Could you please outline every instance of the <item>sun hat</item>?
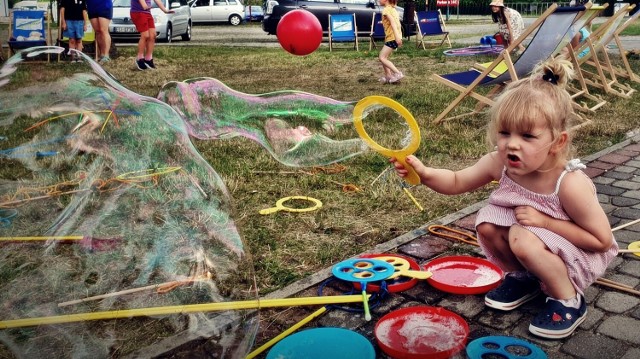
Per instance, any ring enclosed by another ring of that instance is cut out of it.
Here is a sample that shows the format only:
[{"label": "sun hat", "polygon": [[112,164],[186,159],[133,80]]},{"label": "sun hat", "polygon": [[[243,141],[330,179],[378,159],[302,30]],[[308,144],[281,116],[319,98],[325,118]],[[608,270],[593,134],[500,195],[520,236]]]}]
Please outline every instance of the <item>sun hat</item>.
[{"label": "sun hat", "polygon": [[490,6],[493,6],[504,7],[504,3],[503,0],[493,0],[490,4]]}]

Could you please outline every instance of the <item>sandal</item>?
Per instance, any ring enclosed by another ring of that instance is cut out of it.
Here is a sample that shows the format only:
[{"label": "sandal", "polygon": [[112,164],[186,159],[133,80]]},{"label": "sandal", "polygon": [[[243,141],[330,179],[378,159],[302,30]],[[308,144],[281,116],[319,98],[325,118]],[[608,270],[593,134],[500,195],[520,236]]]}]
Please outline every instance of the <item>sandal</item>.
[{"label": "sandal", "polygon": [[531,333],[541,337],[553,339],[558,339],[566,337],[572,334],[573,332],[586,318],[587,311],[585,298],[583,296],[579,309],[564,306],[561,302],[548,297],[546,303],[544,310],[533,319],[529,327]]}]

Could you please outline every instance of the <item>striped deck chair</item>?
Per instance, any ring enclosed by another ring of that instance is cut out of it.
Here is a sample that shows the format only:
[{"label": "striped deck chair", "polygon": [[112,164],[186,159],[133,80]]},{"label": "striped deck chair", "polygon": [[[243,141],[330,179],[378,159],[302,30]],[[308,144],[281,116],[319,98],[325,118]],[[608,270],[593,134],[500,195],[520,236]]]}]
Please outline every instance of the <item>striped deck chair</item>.
[{"label": "striped deck chair", "polygon": [[624,48],[620,39],[620,33],[624,31],[629,25],[635,22],[640,15],[640,9],[631,16],[614,32],[613,39],[619,51],[619,54],[623,63],[623,67],[615,66],[612,68],[617,76],[625,78],[632,81],[640,83],[640,77],[634,73],[631,67],[627,58],[627,52]]},{"label": "striped deck chair", "polygon": [[329,14],[329,28],[328,30],[329,46],[330,51],[332,51],[336,43],[354,42],[353,48],[359,52],[357,32],[358,32],[357,27],[355,13],[341,13],[339,14]]},{"label": "striped deck chair", "polygon": [[[443,75],[432,75],[435,80],[447,86],[460,92],[457,98],[451,102],[447,108],[440,113],[434,122],[439,123],[446,119],[452,119],[477,113],[485,106],[494,104],[493,98],[507,83],[529,75],[536,65],[550,57],[563,42],[567,40],[567,33],[578,16],[585,10],[585,6],[567,7],[560,7],[556,4],[552,4],[534,23],[527,27],[519,38],[514,41],[483,71],[472,69],[461,72]],[[445,117],[467,97],[475,99],[478,105],[472,112],[447,118]],[[510,54],[530,35],[535,32],[528,46],[514,63]],[[507,66],[507,71],[495,78],[488,75],[503,61]],[[485,95],[478,93],[477,89],[481,86],[492,86],[491,90]]]},{"label": "striped deck chair", "polygon": [[[624,98],[630,98],[635,91],[633,88],[618,81],[616,74],[606,49],[607,44],[614,40],[616,31],[620,28],[625,16],[636,6],[625,4],[617,11],[585,40],[584,44],[576,49],[570,51],[571,59],[583,78],[586,84],[601,90],[608,94],[612,94]],[[578,56],[588,50],[590,51],[583,56]]]},{"label": "striped deck chair", "polygon": [[[26,49],[31,47],[51,45],[51,36],[48,11],[44,10],[12,10],[10,14],[10,18],[8,48],[8,58],[20,50]],[[46,60],[49,61],[49,55]]]}]

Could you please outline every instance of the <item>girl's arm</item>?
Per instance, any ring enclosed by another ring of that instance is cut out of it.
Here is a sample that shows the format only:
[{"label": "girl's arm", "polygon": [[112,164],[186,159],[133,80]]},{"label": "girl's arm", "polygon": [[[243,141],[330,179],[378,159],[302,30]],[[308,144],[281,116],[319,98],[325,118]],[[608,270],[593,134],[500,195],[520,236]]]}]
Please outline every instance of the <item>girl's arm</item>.
[{"label": "girl's arm", "polygon": [[392,17],[389,22],[390,22],[392,30],[394,34],[395,40],[398,45],[398,46],[402,46],[402,35],[397,23]]},{"label": "girl's arm", "polygon": [[155,2],[161,10],[165,13],[175,13],[175,11],[173,10],[169,10],[165,8],[163,2],[162,4],[162,0],[154,0]]},{"label": "girl's arm", "polygon": [[513,37],[512,26],[511,24],[510,13],[509,13],[506,8],[504,11],[505,15],[505,20],[507,27],[509,35],[509,44],[510,44],[515,40]]},{"label": "girl's arm", "polygon": [[[407,157],[406,161],[409,166],[412,166],[421,179],[421,183],[440,193],[450,195],[465,193],[478,188],[492,181],[500,178],[503,168],[503,164],[495,151],[484,156],[477,162],[471,166],[458,171],[453,171],[446,169],[438,169],[425,166],[419,159],[412,155]],[[402,164],[398,162],[394,157],[391,160],[399,176],[404,177],[407,175],[407,171]]]},{"label": "girl's arm", "polygon": [[563,237],[581,249],[594,252],[604,252],[610,249],[613,242],[613,237],[609,222],[593,191],[592,184],[582,173],[572,172],[566,174],[561,184],[559,192],[560,200],[571,221],[555,219],[530,207],[516,207],[515,212],[519,224],[545,228]]},{"label": "girl's arm", "polygon": [[65,8],[63,7],[61,7],[60,12],[60,24],[62,29],[65,30],[66,30],[67,27],[65,17]]}]

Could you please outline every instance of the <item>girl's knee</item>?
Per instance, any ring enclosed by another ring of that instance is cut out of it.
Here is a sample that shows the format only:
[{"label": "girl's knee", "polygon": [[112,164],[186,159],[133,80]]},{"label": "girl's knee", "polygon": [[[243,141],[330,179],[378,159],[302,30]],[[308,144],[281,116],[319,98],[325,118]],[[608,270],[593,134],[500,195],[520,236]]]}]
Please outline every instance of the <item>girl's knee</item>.
[{"label": "girl's knee", "polygon": [[489,240],[490,241],[494,238],[498,237],[498,227],[495,225],[490,223],[484,222],[483,222],[476,227],[476,231],[479,237],[481,237],[485,240]]}]

